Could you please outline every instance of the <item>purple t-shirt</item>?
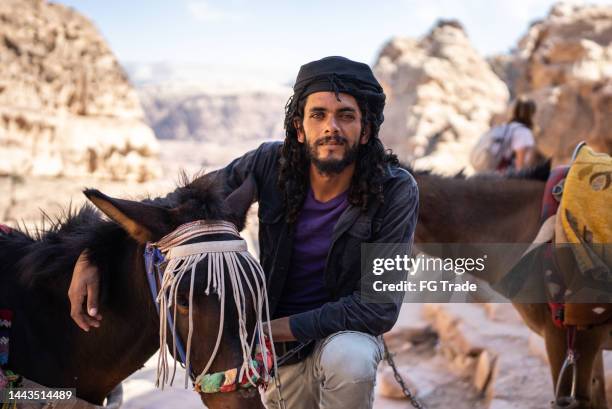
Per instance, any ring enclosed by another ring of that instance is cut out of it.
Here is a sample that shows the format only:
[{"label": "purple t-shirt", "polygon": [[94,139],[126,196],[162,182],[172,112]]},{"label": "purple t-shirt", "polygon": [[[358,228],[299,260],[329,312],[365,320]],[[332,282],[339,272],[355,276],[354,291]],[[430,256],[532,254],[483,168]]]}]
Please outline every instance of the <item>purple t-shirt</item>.
[{"label": "purple t-shirt", "polygon": [[327,257],[331,244],[333,229],[340,216],[348,206],[347,191],[326,202],[320,202],[315,199],[312,189],[309,189],[305,202],[296,222],[291,261],[283,292],[276,309],[275,316],[280,317],[288,316],[318,308],[330,300],[330,295],[325,287],[324,272]]}]

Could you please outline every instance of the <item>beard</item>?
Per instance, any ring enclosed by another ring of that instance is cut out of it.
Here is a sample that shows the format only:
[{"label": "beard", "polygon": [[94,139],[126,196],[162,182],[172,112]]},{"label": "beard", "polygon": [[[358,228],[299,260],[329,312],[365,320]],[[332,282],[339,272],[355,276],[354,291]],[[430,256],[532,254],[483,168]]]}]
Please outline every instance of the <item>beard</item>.
[{"label": "beard", "polygon": [[[327,136],[319,139],[314,144],[310,144],[307,137],[306,142],[303,146],[307,158],[321,174],[326,174],[328,175],[341,173],[344,169],[355,162],[357,158],[359,149],[359,141],[356,141],[354,145],[349,145],[347,138],[340,135],[335,135],[333,136]],[[322,158],[320,157],[318,148],[333,142],[336,144],[341,144],[345,146],[344,154],[341,159],[331,158]]]}]

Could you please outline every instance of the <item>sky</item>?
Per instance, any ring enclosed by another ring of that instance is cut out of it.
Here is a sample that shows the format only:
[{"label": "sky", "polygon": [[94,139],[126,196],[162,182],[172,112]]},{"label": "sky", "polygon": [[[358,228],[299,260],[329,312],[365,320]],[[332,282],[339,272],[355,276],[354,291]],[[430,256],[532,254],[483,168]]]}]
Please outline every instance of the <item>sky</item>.
[{"label": "sky", "polygon": [[[394,36],[418,38],[426,34],[439,18],[456,18],[463,24],[472,43],[481,54],[489,55],[508,51],[526,31],[531,21],[545,17],[554,1],[548,0],[393,0],[377,2],[360,0],[347,1],[315,0],[299,1],[193,0],[55,0],[77,10],[91,19],[109,43],[121,63],[142,63],[203,64],[229,75],[242,76],[248,73],[277,77],[289,82],[294,78],[301,64],[330,55],[340,55],[372,65],[384,43]],[[593,0],[588,3],[612,4],[612,0]]]}]

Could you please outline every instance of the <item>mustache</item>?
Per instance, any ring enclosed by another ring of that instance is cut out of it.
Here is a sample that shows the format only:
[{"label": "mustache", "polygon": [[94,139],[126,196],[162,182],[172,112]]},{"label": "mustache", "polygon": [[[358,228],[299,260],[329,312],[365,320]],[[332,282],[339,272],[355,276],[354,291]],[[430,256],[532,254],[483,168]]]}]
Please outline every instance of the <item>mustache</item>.
[{"label": "mustache", "polygon": [[347,144],[348,142],[347,138],[341,135],[329,135],[331,136],[326,136],[319,139],[315,142],[315,146],[320,146],[328,144],[334,142],[332,143],[341,144]]}]

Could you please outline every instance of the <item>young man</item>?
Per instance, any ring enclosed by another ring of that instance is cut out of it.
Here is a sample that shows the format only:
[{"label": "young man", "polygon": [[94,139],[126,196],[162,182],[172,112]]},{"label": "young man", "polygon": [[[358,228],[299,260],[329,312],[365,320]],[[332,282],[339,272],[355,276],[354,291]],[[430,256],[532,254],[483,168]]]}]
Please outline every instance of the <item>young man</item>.
[{"label": "young man", "polygon": [[[283,396],[290,409],[314,408],[371,408],[377,366],[383,354],[380,335],[395,324],[404,294],[395,295],[391,303],[365,303],[360,298],[361,243],[412,243],[418,209],[418,190],[412,175],[399,168],[396,156],[385,151],[377,133],[383,121],[384,93],[368,65],[341,57],[328,57],[302,66],[297,77],[293,95],[287,104],[285,121],[286,137],[284,142],[267,143],[237,159],[216,173],[226,193],[233,191],[251,174],[258,187],[260,262],[267,275],[270,307],[273,313],[272,330],[280,356],[300,344],[308,344],[279,370]],[[81,259],[76,265],[70,292],[73,319],[84,329],[99,325],[100,316],[97,312],[97,272]],[[280,408],[274,386],[263,394],[267,408]],[[86,297],[89,315],[83,311],[83,302]]]}]

